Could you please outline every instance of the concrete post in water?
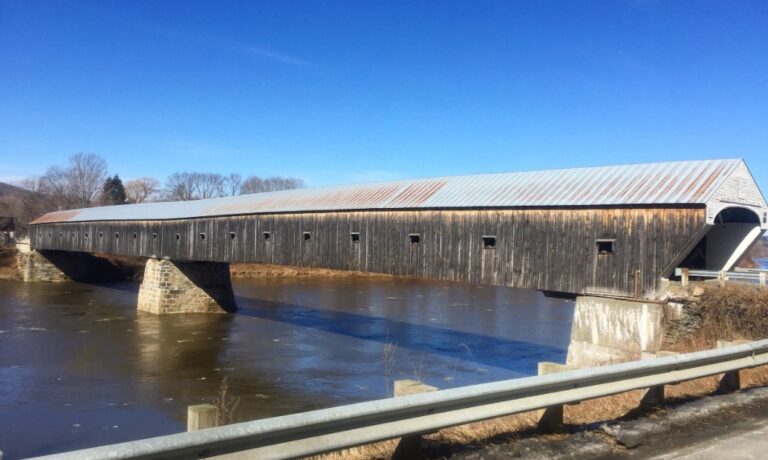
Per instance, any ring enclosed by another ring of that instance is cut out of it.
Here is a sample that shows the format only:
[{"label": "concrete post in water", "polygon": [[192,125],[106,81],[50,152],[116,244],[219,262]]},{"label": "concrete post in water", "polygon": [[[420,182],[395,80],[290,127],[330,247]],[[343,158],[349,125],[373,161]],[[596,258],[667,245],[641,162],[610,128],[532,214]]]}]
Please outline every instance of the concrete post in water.
[{"label": "concrete post in water", "polygon": [[[564,420],[564,406],[561,404],[552,406],[538,411],[538,421],[537,426],[539,431],[545,433],[557,433],[562,432]],[[538,362],[538,375],[546,375],[570,370],[579,369],[574,366],[570,366],[552,362]]]},{"label": "concrete post in water", "polygon": [[689,268],[685,267],[681,269],[681,285],[686,288],[689,284]]},{"label": "concrete post in water", "polygon": [[[739,369],[722,374],[718,385],[717,392],[721,394],[737,391],[741,389],[740,373]],[[751,342],[748,340],[739,340],[731,341],[717,340],[717,348],[722,348]]]},{"label": "concrete post in water", "polygon": [[[392,457],[393,460],[403,460],[417,458],[421,457],[422,435],[412,435],[401,438]],[[398,380],[394,382],[394,396],[397,397],[411,395],[426,392],[435,391],[439,389],[416,380]]]},{"label": "concrete post in water", "polygon": [[148,259],[138,297],[138,310],[145,311],[156,314],[189,313],[222,313],[236,311],[236,306],[230,276],[228,263],[208,262],[179,262],[167,260]]},{"label": "concrete post in water", "polygon": [[187,421],[187,431],[189,432],[196,431],[217,426],[218,410],[216,406],[209,404],[196,405],[188,406]]},{"label": "concrete post in water", "polygon": [[640,359],[642,352],[656,353],[659,349],[663,338],[662,322],[663,308],[655,303],[586,296],[577,297],[566,364],[581,367],[592,367],[610,363],[630,361]]}]

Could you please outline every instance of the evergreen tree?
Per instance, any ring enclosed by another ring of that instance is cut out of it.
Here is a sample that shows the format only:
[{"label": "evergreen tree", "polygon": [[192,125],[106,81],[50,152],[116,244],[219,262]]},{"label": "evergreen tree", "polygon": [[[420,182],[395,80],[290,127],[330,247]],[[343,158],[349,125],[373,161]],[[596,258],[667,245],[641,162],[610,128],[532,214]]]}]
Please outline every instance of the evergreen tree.
[{"label": "evergreen tree", "polygon": [[117,174],[112,177],[107,177],[103,185],[100,198],[101,205],[117,205],[126,203],[127,199],[125,190],[122,182]]}]

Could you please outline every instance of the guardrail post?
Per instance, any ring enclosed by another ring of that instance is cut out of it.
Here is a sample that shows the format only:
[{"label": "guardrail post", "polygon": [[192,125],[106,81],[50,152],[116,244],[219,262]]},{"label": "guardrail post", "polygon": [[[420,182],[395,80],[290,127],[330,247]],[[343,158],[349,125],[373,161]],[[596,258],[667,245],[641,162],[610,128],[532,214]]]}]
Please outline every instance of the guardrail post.
[{"label": "guardrail post", "polygon": [[725,287],[727,279],[727,275],[725,271],[721,271],[719,272],[718,273],[718,278],[720,286],[721,287]]},{"label": "guardrail post", "polygon": [[[741,389],[740,373],[739,369],[734,371],[726,372],[720,376],[720,380],[716,392],[720,394],[733,392]],[[751,342],[748,340],[739,340],[731,341],[717,340],[717,348],[722,348]]]},{"label": "guardrail post", "polygon": [[[653,386],[648,388],[643,395],[640,402],[639,407],[641,411],[646,411],[650,409],[663,406],[665,399],[665,385],[659,385],[657,386]],[[643,357],[643,359],[664,357],[678,355],[678,352],[666,351],[660,351],[653,354],[649,354]]]},{"label": "guardrail post", "polygon": [[765,272],[761,272],[759,275],[759,280],[760,288],[764,290],[765,288],[766,290],[766,278],[768,274]]},{"label": "guardrail post", "polygon": [[685,267],[681,269],[681,285],[686,288],[689,284],[689,268]]},{"label": "guardrail post", "polygon": [[[401,438],[392,456],[392,460],[403,460],[417,458],[421,458],[422,438],[422,434],[414,434],[416,435],[405,436]],[[394,389],[393,393],[395,397],[410,395],[438,390],[438,388],[428,385],[416,380],[398,380],[394,382]]]},{"label": "guardrail post", "polygon": [[218,410],[216,406],[209,404],[196,405],[188,406],[187,425],[187,431],[189,432],[196,431],[217,426]]},{"label": "guardrail post", "polygon": [[[562,404],[552,406],[538,411],[538,419],[537,428],[540,432],[547,433],[555,433],[562,432],[564,421],[564,406]],[[552,362],[538,362],[538,375],[546,375],[570,370],[579,369],[575,366],[570,366]]]}]

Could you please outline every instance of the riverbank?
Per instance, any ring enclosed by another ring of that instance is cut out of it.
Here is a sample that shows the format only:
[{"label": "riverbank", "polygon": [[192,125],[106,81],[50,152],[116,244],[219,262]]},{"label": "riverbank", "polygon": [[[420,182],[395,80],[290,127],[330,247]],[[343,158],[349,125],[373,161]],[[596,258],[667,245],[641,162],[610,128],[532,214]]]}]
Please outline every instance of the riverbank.
[{"label": "riverbank", "polygon": [[21,278],[17,267],[17,252],[15,248],[0,248],[0,280],[18,280]]}]

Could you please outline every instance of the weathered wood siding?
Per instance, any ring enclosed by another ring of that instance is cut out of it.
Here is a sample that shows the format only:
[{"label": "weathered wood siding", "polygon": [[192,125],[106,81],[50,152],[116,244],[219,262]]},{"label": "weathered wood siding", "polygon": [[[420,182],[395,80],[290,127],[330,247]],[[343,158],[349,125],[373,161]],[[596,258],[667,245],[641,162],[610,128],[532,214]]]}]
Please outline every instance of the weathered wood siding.
[{"label": "weathered wood siding", "polygon": [[[475,283],[503,285],[578,294],[599,294],[631,297],[638,293],[646,297],[656,291],[662,272],[686,247],[705,224],[705,208],[550,209],[486,210],[372,211],[258,215],[167,221],[96,222],[35,225],[31,232],[32,248],[93,252],[186,260],[251,262],[354,270]],[[615,239],[613,254],[598,254],[596,239]],[[495,249],[483,248],[483,235],[496,237]],[[420,244],[412,244],[408,234],[420,234]],[[352,232],[359,233],[359,243],[352,242]],[[304,232],[309,232],[311,238],[305,241]],[[270,239],[264,239],[264,232],[270,232]]]}]

